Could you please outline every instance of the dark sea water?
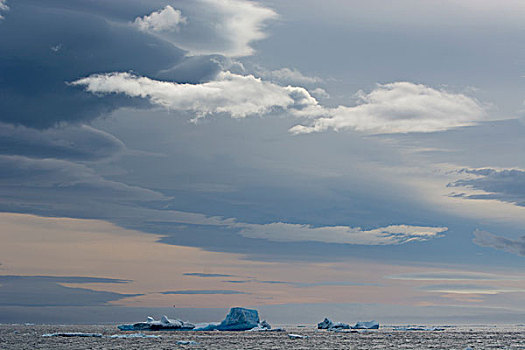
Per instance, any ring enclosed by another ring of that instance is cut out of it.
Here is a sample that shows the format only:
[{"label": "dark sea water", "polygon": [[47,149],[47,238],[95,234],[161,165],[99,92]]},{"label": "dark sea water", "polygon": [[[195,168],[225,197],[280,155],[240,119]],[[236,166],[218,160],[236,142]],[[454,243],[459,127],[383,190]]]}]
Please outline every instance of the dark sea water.
[{"label": "dark sea water", "polygon": [[[299,328],[295,326],[285,326],[287,332],[145,332],[144,334],[160,335],[160,338],[125,338],[121,339],[109,338],[115,334],[130,334],[134,332],[120,332],[115,326],[41,325],[0,325],[0,349],[135,349],[456,349],[460,350],[471,349],[525,349],[525,327],[521,326],[466,326],[448,327],[443,331],[396,331],[389,327],[385,327],[376,331],[369,331],[358,333],[339,333],[316,330],[313,325]],[[44,333],[69,332],[100,333],[104,337],[43,337]],[[309,336],[303,339],[289,339],[289,333]],[[185,345],[177,344],[178,341],[194,341],[199,344]]]}]

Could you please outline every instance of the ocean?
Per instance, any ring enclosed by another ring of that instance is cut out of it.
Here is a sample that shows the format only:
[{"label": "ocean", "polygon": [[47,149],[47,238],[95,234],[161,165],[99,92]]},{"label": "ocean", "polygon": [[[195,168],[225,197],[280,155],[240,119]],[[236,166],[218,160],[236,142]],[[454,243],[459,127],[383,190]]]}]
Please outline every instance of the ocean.
[{"label": "ocean", "polygon": [[[121,332],[113,325],[0,325],[0,350],[39,349],[142,349],[281,349],[443,349],[525,349],[525,326],[446,326],[443,331],[410,331],[394,330],[392,326],[386,326],[376,330],[364,331],[357,333],[318,330],[312,325],[302,327],[294,326],[281,326],[287,330],[283,332],[197,332],[193,331],[145,332],[141,334],[159,336],[154,338],[111,338],[112,335],[134,334],[139,332]],[[47,334],[72,332],[91,333],[96,336],[83,337],[43,336]],[[297,334],[306,337],[291,339],[287,334]],[[185,346],[183,342],[190,342]]]}]

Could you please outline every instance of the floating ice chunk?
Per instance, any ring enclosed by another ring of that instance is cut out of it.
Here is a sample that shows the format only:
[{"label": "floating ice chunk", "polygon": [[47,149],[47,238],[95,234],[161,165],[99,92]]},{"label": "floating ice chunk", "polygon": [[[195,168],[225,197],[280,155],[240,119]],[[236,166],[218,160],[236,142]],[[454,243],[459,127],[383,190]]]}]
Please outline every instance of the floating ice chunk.
[{"label": "floating ice chunk", "polygon": [[210,323],[201,323],[197,324],[193,330],[196,331],[210,331],[217,330],[217,326],[221,323],[219,322],[214,322]]},{"label": "floating ice chunk", "polygon": [[142,333],[135,333],[131,334],[115,334],[108,337],[111,338],[119,338],[117,339],[126,338],[161,338],[160,336],[156,335],[150,335]]},{"label": "floating ice chunk", "polygon": [[195,341],[190,341],[180,340],[175,344],[180,345],[198,345],[199,343]]},{"label": "floating ice chunk", "polygon": [[325,318],[322,322],[318,323],[318,329],[336,330],[339,329],[349,329],[350,327],[349,325],[341,322],[337,322],[335,323],[330,320],[331,319]]},{"label": "floating ice chunk", "polygon": [[379,324],[377,321],[373,320],[374,321],[361,321],[357,322],[355,326],[351,327],[354,329],[379,329]]},{"label": "floating ice chunk", "polygon": [[162,316],[160,321],[155,320],[151,317],[147,318],[146,322],[140,322],[132,324],[119,325],[118,328],[123,331],[136,331],[147,330],[151,331],[170,330],[191,330],[196,327],[191,323],[180,320],[171,320],[166,316]]},{"label": "floating ice chunk", "polygon": [[288,334],[288,337],[291,339],[305,339],[309,337],[305,335],[293,334]]},{"label": "floating ice chunk", "polygon": [[265,320],[263,320],[259,323],[258,327],[267,329],[271,329],[272,328],[270,324]]},{"label": "floating ice chunk", "polygon": [[328,329],[332,327],[333,326],[333,322],[330,319],[326,318],[322,321],[323,322],[318,323],[318,329]]},{"label": "floating ice chunk", "polygon": [[91,333],[71,332],[59,332],[57,333],[51,333],[43,334],[42,337],[91,337],[102,338],[103,336],[102,334],[98,333]]},{"label": "floating ice chunk", "polygon": [[284,329],[280,328],[272,328],[270,324],[267,321],[263,320],[257,325],[258,326],[248,330],[249,331],[257,331],[276,332],[280,332],[285,331]]},{"label": "floating ice chunk", "polygon": [[394,327],[393,330],[398,331],[443,331],[446,329],[442,328],[434,327],[414,326],[397,326],[399,327]]}]

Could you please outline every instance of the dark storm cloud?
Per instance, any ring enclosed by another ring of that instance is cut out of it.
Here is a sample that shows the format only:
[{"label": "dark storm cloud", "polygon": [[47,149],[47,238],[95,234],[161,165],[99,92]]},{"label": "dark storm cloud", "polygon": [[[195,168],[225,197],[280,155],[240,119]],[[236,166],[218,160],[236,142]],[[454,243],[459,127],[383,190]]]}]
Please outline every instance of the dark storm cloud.
[{"label": "dark storm cloud", "polygon": [[52,128],[43,130],[34,129],[5,123],[0,123],[0,154],[13,155],[17,155],[40,158],[53,158],[75,160],[84,160],[91,161],[104,158],[109,157],[125,149],[124,144],[118,139],[112,135],[88,126],[76,126]]},{"label": "dark storm cloud", "polygon": [[469,199],[492,199],[512,203],[519,206],[525,206],[525,171],[514,169],[499,170],[488,168],[482,169],[464,169],[460,172],[470,175],[475,175],[475,178],[458,180],[448,185],[452,187],[459,187],[457,186],[468,187],[477,190],[481,190],[488,193],[478,194],[457,194],[456,196]]},{"label": "dark storm cloud", "polygon": [[488,247],[504,251],[510,253],[522,256],[525,256],[525,236],[515,239],[508,238],[501,236],[495,235],[486,231],[476,230],[474,233],[474,237],[473,242],[478,245],[484,247]]},{"label": "dark storm cloud", "polygon": [[0,24],[0,97],[1,121],[35,127],[48,127],[63,122],[73,122],[89,120],[111,111],[120,106],[137,106],[140,102],[121,96],[113,96],[103,99],[85,93],[78,88],[71,87],[66,83],[95,72],[120,71],[132,71],[154,77],[159,70],[167,69],[183,59],[184,52],[170,44],[165,42],[124,23],[111,22],[99,13],[85,10],[86,2],[26,1],[16,1],[11,6],[8,17]]},{"label": "dark storm cloud", "polygon": [[75,288],[62,286],[65,283],[127,283],[130,281],[117,279],[84,277],[65,277],[43,276],[0,276],[0,306],[93,306],[106,304],[108,302],[122,299],[127,297],[138,296],[135,294],[123,294],[110,292],[98,291],[85,288]]},{"label": "dark storm cloud", "polygon": [[63,160],[51,159],[38,159],[19,156],[8,156],[0,155],[0,197],[0,210],[10,212],[30,213],[38,215],[51,216],[60,216],[82,218],[107,218],[111,215],[116,215],[126,212],[130,216],[135,215],[130,205],[136,202],[165,200],[164,196],[160,193],[136,186],[132,186],[116,181],[109,180],[101,176],[86,165]]}]

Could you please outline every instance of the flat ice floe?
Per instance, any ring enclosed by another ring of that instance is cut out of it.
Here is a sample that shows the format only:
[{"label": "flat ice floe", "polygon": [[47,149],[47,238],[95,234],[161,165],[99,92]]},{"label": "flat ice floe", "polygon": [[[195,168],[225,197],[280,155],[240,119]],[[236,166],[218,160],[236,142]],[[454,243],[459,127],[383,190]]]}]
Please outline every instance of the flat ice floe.
[{"label": "flat ice floe", "polygon": [[152,335],[140,333],[133,333],[131,334],[115,334],[108,337],[111,338],[122,339],[133,338],[161,338],[160,336],[156,335]]},{"label": "flat ice floe", "polygon": [[305,335],[293,334],[288,334],[288,337],[291,339],[305,339],[309,337]]},{"label": "flat ice floe", "polygon": [[60,332],[56,333],[47,333],[42,335],[42,337],[92,337],[101,338],[104,336],[100,333],[92,333],[72,332]]},{"label": "flat ice floe", "polygon": [[392,330],[399,331],[443,331],[446,329],[437,327],[413,326],[397,326],[392,328],[394,329]]}]

